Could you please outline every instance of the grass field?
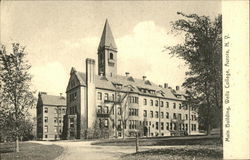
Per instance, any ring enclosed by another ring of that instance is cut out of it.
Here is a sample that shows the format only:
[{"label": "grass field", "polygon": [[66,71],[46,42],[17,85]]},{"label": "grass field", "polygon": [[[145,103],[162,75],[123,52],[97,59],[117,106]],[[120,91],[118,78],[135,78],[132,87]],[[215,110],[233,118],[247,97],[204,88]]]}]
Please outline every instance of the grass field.
[{"label": "grass field", "polygon": [[[164,147],[157,149],[152,149],[136,153],[130,154],[125,155],[120,158],[123,160],[217,160],[222,159],[223,155],[223,147],[219,143],[219,136],[189,136],[185,137],[163,137],[147,138],[143,138],[139,140],[139,146],[167,146],[169,147]],[[129,139],[124,139],[102,140],[92,143],[93,145],[112,146],[135,146],[135,141],[134,137]]]},{"label": "grass field", "polygon": [[[139,144],[142,146],[163,146],[186,145],[212,145],[219,144],[219,137],[217,136],[188,136],[186,137],[162,137],[144,138],[140,138],[139,140]],[[135,138],[131,138],[127,139],[109,139],[99,140],[91,144],[93,145],[112,146],[134,146],[135,144]]]},{"label": "grass field", "polygon": [[3,160],[11,160],[15,159],[22,160],[50,160],[54,159],[63,153],[63,148],[59,146],[55,145],[43,145],[35,143],[29,142],[21,142],[20,145],[20,152],[18,153],[14,152],[15,150],[15,144],[13,143],[0,143],[0,159]]},{"label": "grass field", "polygon": [[150,150],[131,154],[128,154],[121,157],[122,160],[218,160],[222,159],[223,155],[222,146],[212,145],[204,145],[206,146],[200,145],[188,145],[184,147],[180,147],[174,146],[169,148],[155,149]]}]

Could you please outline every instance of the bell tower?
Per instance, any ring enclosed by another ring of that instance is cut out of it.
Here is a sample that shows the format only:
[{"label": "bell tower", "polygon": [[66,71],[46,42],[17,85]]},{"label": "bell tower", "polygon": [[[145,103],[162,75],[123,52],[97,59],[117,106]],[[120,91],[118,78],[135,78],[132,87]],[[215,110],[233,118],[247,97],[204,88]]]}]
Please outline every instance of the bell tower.
[{"label": "bell tower", "polygon": [[98,49],[98,75],[100,75],[102,74],[107,77],[112,77],[117,75],[117,48],[115,43],[114,38],[109,25],[108,20],[106,20],[102,34]]}]

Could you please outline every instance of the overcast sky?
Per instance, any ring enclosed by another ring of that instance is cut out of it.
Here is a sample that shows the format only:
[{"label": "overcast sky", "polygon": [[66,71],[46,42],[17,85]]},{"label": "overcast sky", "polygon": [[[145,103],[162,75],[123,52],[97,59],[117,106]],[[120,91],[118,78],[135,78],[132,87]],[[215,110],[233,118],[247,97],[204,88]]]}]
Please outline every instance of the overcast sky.
[{"label": "overcast sky", "polygon": [[124,75],[125,72],[129,72],[133,77],[140,78],[145,74],[148,79],[157,84],[167,83],[171,86],[181,85],[185,79],[185,72],[187,68],[182,61],[176,58],[172,58],[164,51],[164,46],[174,45],[183,41],[183,37],[179,36],[175,37],[169,33],[171,29],[170,22],[182,18],[175,12],[180,11],[186,13],[196,13],[200,15],[206,15],[213,18],[221,12],[221,2],[217,1],[162,1],[150,1],[135,2],[129,1],[122,2],[108,1],[76,1],[72,2],[68,1],[47,1],[43,2],[27,1],[10,1],[5,2],[1,2],[1,42],[5,44],[12,42],[18,42],[27,47],[28,59],[32,66],[31,72],[33,76],[33,87],[38,91],[45,91],[54,94],[65,93],[71,67],[75,67],[79,71],[85,72],[85,58],[93,58],[97,60],[97,49],[106,18],[108,18],[118,49],[118,74]]}]

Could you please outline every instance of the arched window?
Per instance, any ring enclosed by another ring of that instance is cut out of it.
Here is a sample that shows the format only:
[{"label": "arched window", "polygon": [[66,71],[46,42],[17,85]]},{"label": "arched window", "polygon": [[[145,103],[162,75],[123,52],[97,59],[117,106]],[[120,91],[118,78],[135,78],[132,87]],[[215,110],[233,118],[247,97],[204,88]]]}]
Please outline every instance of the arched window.
[{"label": "arched window", "polygon": [[113,53],[111,51],[110,55],[110,59],[113,59]]}]

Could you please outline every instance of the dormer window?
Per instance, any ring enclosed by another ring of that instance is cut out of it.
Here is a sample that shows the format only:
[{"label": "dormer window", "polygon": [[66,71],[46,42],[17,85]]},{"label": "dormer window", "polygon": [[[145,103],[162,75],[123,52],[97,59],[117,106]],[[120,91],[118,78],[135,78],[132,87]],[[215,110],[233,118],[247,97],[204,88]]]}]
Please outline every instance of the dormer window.
[{"label": "dormer window", "polygon": [[113,53],[111,52],[109,57],[112,61],[113,59]]}]

